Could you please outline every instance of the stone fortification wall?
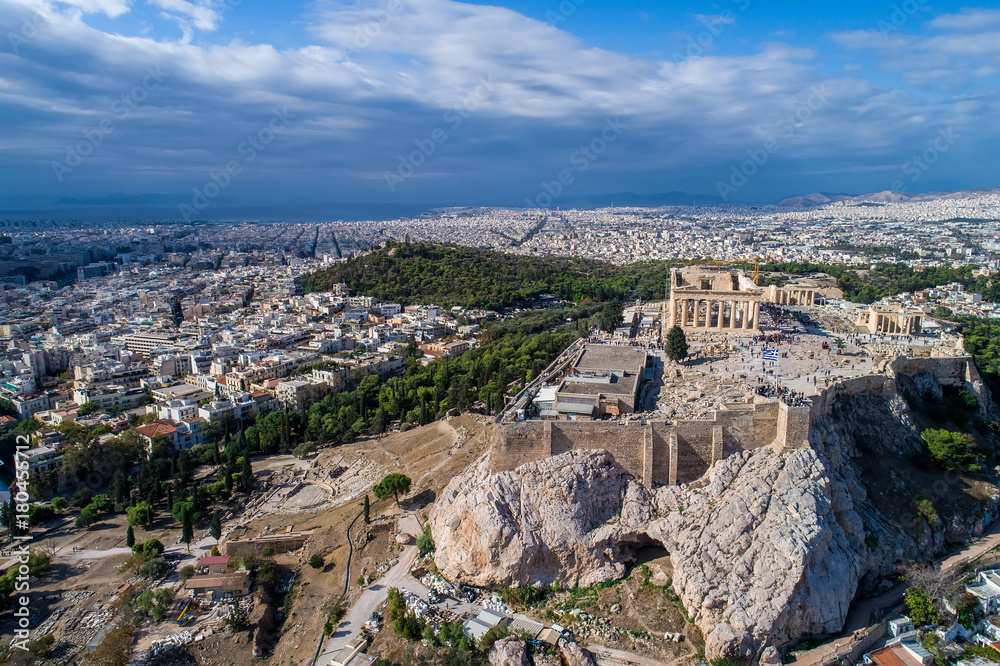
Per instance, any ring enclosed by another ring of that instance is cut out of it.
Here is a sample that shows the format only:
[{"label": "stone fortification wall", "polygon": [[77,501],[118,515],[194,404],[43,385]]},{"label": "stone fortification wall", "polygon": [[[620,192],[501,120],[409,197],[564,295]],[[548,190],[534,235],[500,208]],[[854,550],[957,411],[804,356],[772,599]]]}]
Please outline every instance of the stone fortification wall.
[{"label": "stone fortification wall", "polygon": [[[660,421],[643,422],[597,421],[535,421],[498,425],[491,460],[492,472],[511,470],[523,464],[578,449],[604,449],[610,452],[619,464],[648,487],[686,482],[700,478],[712,464],[733,452],[759,448],[778,441],[782,447],[795,448],[803,446],[808,436],[808,408],[790,408],[782,403],[760,400],[751,404],[735,404],[716,412],[711,420],[683,420],[672,424]],[[806,417],[794,417],[795,413],[803,411]]]},{"label": "stone fortification wall", "polygon": [[925,372],[933,376],[943,386],[962,386],[979,379],[978,374],[970,356],[952,356],[948,357],[914,358],[898,357],[888,364],[889,374],[894,377],[900,375],[910,375]]},{"label": "stone fortification wall", "polygon": [[716,462],[736,452],[755,449],[772,444],[781,450],[806,448],[812,422],[830,412],[838,397],[858,394],[885,395],[896,394],[896,376],[929,373],[942,385],[972,387],[978,394],[985,390],[970,356],[946,356],[913,358],[899,357],[886,364],[886,373],[841,380],[810,399],[812,406],[790,407],[781,402],[757,398],[754,403],[727,405],[708,420],[682,420],[672,424],[664,421],[639,422],[601,421],[535,421],[498,425],[491,460],[492,472],[504,471],[557,454],[580,449],[606,449],[622,467],[649,488],[660,485],[673,485],[698,479]]}]

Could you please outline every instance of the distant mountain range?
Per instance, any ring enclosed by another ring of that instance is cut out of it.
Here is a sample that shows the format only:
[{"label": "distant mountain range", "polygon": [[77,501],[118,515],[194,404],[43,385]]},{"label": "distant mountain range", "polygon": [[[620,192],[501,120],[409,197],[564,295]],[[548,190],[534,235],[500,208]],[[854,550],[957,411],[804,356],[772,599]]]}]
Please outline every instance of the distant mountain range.
[{"label": "distant mountain range", "polygon": [[888,190],[860,195],[831,194],[819,192],[803,196],[790,197],[778,202],[777,206],[810,208],[832,204],[853,205],[868,203],[896,203],[914,201],[949,200],[962,199],[983,194],[1000,194],[1000,188],[980,188],[967,190],[919,193],[913,194]]}]

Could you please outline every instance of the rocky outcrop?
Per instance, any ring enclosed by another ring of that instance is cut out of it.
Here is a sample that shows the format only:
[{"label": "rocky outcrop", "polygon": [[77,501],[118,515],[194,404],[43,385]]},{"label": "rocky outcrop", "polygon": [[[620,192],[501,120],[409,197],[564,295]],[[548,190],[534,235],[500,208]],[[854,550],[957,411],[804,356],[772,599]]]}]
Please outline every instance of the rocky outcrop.
[{"label": "rocky outcrop", "polygon": [[597,666],[596,660],[593,654],[584,648],[578,643],[560,638],[558,644],[562,656],[567,666]]},{"label": "rocky outcrop", "polygon": [[495,642],[489,653],[488,659],[491,666],[533,666],[529,657],[525,640],[511,636]]},{"label": "rocky outcrop", "polygon": [[851,489],[822,454],[808,448],[779,454],[769,448],[734,454],[715,465],[702,483],[658,489],[652,496],[604,451],[574,451],[492,475],[486,457],[447,486],[430,520],[437,544],[436,564],[446,577],[484,586],[561,582],[571,585],[588,585],[622,576],[631,548],[658,541],[672,554],[674,588],[706,637],[708,654],[751,657],[766,643],[780,644],[804,634],[839,631],[859,583],[876,557],[866,543],[865,505],[860,513]]},{"label": "rocky outcrop", "polygon": [[[491,474],[488,455],[447,485],[431,517],[438,568],[449,578],[483,586],[562,583],[582,586],[619,578],[634,548],[658,542],[671,554],[673,588],[705,636],[707,656],[775,660],[773,648],[805,635],[841,631],[857,590],[870,588],[903,564],[941,551],[947,542],[977,534],[998,511],[998,495],[982,482],[978,497],[966,493],[964,480],[910,463],[924,454],[920,431],[909,412],[909,403],[896,393],[861,393],[838,396],[827,414],[813,423],[809,434],[810,448],[778,452],[770,447],[730,454],[694,483],[648,491],[618,465],[608,452],[597,450],[576,450],[527,464],[510,471]],[[941,390],[933,376],[916,373],[897,378],[909,394],[932,400]],[[930,498],[942,517],[935,525],[908,513],[920,498]]]},{"label": "rocky outcrop", "polygon": [[480,586],[546,584],[558,580],[571,586],[586,585],[617,579],[625,573],[624,561],[630,556],[631,545],[648,543],[644,530],[652,516],[651,494],[604,451],[577,451],[523,465],[512,471],[490,475],[488,458],[484,458],[446,487],[431,517],[431,528],[437,543],[435,562],[444,576]]},{"label": "rocky outcrop", "polygon": [[674,588],[705,635],[707,653],[747,659],[754,656],[764,642],[783,643],[802,634],[840,631],[867,559],[864,525],[846,486],[832,474],[829,464],[813,450],[805,449],[779,454],[767,449],[735,454],[715,465],[701,487],[671,487],[658,489],[655,499],[662,518],[649,524],[648,533],[671,552]]}]

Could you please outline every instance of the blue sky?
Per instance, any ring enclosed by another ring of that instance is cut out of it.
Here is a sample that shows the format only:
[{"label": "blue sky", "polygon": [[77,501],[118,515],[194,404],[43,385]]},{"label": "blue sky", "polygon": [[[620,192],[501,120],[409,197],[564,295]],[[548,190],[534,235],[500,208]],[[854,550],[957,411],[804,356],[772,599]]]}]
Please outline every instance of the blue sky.
[{"label": "blue sky", "polygon": [[862,193],[893,188],[910,192],[998,186],[995,164],[1000,142],[1000,9],[931,1],[800,3],[729,0],[701,3],[668,3],[633,0],[511,0],[501,3],[436,0],[329,0],[277,3],[260,0],[0,0],[0,203],[47,198],[157,193],[191,206],[205,200],[281,203],[351,202],[526,205],[556,193],[568,198],[625,191],[650,193],[680,190],[738,201],[767,201],[814,191]]}]

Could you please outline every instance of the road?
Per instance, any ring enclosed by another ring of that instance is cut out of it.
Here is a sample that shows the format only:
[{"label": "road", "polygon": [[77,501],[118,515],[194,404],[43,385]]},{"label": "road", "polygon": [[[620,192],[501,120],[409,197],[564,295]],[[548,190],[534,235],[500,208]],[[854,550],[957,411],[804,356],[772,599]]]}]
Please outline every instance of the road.
[{"label": "road", "polygon": [[412,580],[409,571],[417,554],[416,545],[405,546],[398,562],[384,576],[365,589],[361,596],[353,605],[326,644],[316,662],[317,666],[324,666],[329,663],[335,653],[344,647],[360,630],[364,624],[386,599],[389,587],[409,587],[403,583],[407,579]]}]

